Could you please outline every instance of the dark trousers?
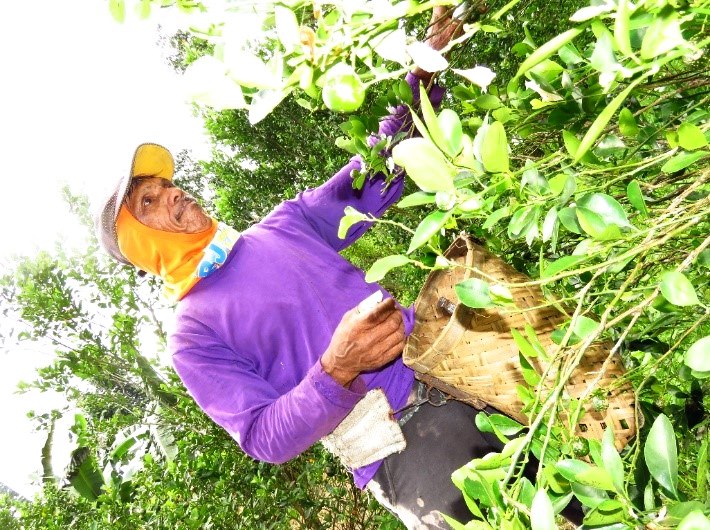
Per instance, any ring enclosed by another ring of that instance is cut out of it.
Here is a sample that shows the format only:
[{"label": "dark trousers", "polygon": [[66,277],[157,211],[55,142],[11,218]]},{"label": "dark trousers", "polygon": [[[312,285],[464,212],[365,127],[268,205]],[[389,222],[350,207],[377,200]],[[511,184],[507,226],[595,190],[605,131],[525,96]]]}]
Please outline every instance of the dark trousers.
[{"label": "dark trousers", "polygon": [[[444,513],[465,524],[473,518],[464,500],[462,492],[451,482],[451,473],[475,458],[480,458],[491,452],[499,452],[504,445],[492,434],[479,432],[475,424],[476,409],[462,402],[451,400],[437,407],[429,403],[422,404],[402,428],[408,446],[404,451],[387,457],[367,487],[384,506],[397,515],[409,530],[438,529],[449,529],[440,513]],[[574,500],[562,514],[572,521],[580,525],[582,517],[581,505]],[[533,478],[537,467],[534,463],[526,474]],[[488,407],[485,412],[498,413],[495,409]]]}]

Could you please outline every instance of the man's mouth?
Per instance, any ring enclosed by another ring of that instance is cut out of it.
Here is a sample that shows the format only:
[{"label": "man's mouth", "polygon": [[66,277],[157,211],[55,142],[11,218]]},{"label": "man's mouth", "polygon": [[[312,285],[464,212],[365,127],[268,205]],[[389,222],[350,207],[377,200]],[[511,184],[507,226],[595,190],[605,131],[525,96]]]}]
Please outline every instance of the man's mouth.
[{"label": "man's mouth", "polygon": [[187,209],[191,204],[196,204],[196,201],[192,197],[186,196],[183,200],[181,204],[181,208],[179,210],[176,214],[175,219],[179,222]]}]

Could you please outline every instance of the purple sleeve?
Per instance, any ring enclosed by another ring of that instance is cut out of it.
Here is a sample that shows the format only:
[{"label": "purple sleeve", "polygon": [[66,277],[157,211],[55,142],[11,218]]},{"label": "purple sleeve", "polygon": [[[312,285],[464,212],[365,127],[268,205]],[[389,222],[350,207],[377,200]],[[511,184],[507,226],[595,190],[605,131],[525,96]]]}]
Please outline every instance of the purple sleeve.
[{"label": "purple sleeve", "polygon": [[[351,227],[345,239],[340,239],[337,234],[340,221],[346,206],[350,206],[361,212],[380,217],[402,194],[404,183],[403,177],[397,177],[386,187],[384,175],[380,173],[366,180],[362,188],[358,191],[353,188],[351,175],[353,170],[361,169],[361,159],[356,156],[324,184],[314,189],[310,189],[298,195],[294,202],[299,205],[307,220],[321,236],[326,241],[335,249],[339,251],[356,241],[369,227],[372,223],[360,222]],[[392,136],[401,131],[413,132],[409,109],[403,105],[394,108],[390,115],[380,121],[379,135]],[[415,102],[419,100],[419,78],[411,73],[405,77],[412,90]],[[444,94],[444,89],[435,85],[430,91],[429,98],[434,106],[438,106]],[[370,141],[373,145],[377,140],[371,137]]]},{"label": "purple sleeve", "polygon": [[211,419],[224,428],[236,441],[245,453],[258,460],[274,463],[282,463],[296,457],[334,429],[366,393],[365,383],[358,377],[348,389],[342,387],[323,371],[321,363],[317,361],[300,383],[282,396],[268,383],[247,366],[242,366],[230,352],[207,349],[198,352],[182,350],[173,356],[174,366],[192,397]]}]

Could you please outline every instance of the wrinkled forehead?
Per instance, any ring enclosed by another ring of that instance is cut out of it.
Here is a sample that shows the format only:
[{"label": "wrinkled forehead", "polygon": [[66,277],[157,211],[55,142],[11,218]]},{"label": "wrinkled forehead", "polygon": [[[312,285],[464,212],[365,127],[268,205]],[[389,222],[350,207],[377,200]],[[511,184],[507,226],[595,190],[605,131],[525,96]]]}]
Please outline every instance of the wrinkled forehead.
[{"label": "wrinkled forehead", "polygon": [[159,177],[151,176],[137,176],[132,179],[124,199],[124,203],[128,204],[131,199],[139,193],[162,188],[173,187],[174,185],[170,180]]}]

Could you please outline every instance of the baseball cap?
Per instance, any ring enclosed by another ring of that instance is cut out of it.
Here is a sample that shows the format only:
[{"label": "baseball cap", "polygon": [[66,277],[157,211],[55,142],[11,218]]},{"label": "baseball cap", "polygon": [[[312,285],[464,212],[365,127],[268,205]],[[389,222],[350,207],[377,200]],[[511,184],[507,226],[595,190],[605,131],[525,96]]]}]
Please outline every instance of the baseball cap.
[{"label": "baseball cap", "polygon": [[157,177],[172,180],[174,173],[174,161],[170,152],[163,146],[153,143],[143,143],[138,146],[134,153],[129,173],[118,180],[113,192],[99,211],[94,223],[99,243],[107,253],[117,260],[128,265],[132,265],[130,261],[122,254],[119,248],[116,230],[116,223],[119,212],[131,183],[134,177]]}]

